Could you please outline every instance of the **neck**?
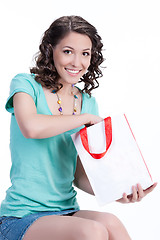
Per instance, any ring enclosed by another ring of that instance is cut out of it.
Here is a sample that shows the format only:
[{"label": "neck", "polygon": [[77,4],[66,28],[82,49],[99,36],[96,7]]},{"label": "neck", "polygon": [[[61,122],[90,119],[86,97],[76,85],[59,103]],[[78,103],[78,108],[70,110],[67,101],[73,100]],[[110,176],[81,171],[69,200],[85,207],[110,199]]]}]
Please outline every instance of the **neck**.
[{"label": "neck", "polygon": [[73,89],[72,84],[69,84],[63,83],[63,87],[58,91],[58,95],[59,94],[62,96],[72,95],[72,91]]}]

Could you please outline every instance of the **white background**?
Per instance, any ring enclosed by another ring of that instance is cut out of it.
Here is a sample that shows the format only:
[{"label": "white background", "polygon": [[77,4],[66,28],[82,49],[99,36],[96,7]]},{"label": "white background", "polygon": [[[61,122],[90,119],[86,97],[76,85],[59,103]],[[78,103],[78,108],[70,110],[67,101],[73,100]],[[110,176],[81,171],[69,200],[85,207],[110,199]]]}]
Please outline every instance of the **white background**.
[{"label": "white background", "polygon": [[[46,1],[32,0],[25,1],[21,0],[2,0],[0,3],[0,65],[1,69],[0,108],[0,202],[4,198],[6,189],[10,185],[9,174],[10,164],[11,166],[9,147],[9,134],[10,114],[5,111],[4,107],[9,91],[9,87],[11,79],[15,74],[22,72],[29,72],[29,68],[32,64],[32,57],[38,50],[40,39],[43,33],[56,18],[65,15],[80,15],[90,22],[95,25],[103,39],[104,47],[104,55],[106,59],[103,66],[108,67],[103,70],[104,77],[100,80],[100,88],[94,92],[99,104],[100,112],[103,117],[121,112],[126,113],[154,180],[159,182],[160,178],[160,142],[159,138],[160,132],[160,53],[160,9],[158,0],[122,0],[76,1],[70,0],[66,1],[58,0],[59,1],[44,0]],[[124,223],[134,240],[155,240],[159,239],[160,187],[158,187],[140,203],[125,205],[117,203],[112,203],[102,208],[97,205],[95,198],[79,191],[78,190],[79,202],[82,209],[89,209],[112,212],[120,218]]]}]

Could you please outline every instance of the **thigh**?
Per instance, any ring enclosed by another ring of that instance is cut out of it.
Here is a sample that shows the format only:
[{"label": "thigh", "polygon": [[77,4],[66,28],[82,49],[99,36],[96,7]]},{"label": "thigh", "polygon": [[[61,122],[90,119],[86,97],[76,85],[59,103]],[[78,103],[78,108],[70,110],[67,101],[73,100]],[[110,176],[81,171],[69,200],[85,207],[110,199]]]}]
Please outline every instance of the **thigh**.
[{"label": "thigh", "polygon": [[93,220],[99,222],[105,226],[106,227],[108,227],[111,223],[111,221],[113,226],[113,222],[118,222],[116,221],[120,222],[120,220],[114,215],[109,213],[96,211],[85,210],[81,210],[77,212],[73,214],[73,216],[81,218]]},{"label": "thigh", "polygon": [[109,233],[109,239],[118,240],[129,240],[131,239],[126,229],[120,220],[114,215],[110,213],[94,211],[83,210],[79,210],[81,211],[76,212],[73,216],[81,218],[93,220],[100,223],[106,228]]},{"label": "thigh", "polygon": [[108,238],[108,234],[104,227],[100,224],[93,220],[78,217],[70,216],[55,216],[51,215],[53,216],[47,216],[41,217],[32,224],[24,236],[23,240],[65,240],[92,240],[103,239],[107,240]]}]

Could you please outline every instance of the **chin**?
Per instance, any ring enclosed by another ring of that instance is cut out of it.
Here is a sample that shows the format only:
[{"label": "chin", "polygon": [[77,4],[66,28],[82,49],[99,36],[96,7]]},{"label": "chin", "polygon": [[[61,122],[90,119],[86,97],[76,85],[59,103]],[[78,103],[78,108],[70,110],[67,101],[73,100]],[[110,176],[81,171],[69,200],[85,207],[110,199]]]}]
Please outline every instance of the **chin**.
[{"label": "chin", "polygon": [[74,84],[78,83],[81,77],[81,75],[79,78],[75,77],[71,77],[67,78],[63,77],[65,78],[60,78],[65,80],[61,80],[62,85],[64,83],[70,84]]}]

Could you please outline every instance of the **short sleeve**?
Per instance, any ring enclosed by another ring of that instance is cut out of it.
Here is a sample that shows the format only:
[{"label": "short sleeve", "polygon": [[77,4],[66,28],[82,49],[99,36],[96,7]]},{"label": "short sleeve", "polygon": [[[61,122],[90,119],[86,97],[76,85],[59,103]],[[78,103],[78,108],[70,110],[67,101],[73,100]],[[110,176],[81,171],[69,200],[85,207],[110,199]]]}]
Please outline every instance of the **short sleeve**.
[{"label": "short sleeve", "polygon": [[31,74],[27,74],[21,73],[22,74],[17,74],[12,80],[10,86],[10,91],[9,96],[6,103],[5,107],[8,112],[13,113],[14,113],[13,102],[13,97],[15,93],[19,92],[23,92],[28,94],[32,97],[35,102],[36,99],[35,94],[35,90],[33,82],[33,80],[35,81],[32,76]]},{"label": "short sleeve", "polygon": [[87,113],[99,116],[99,111],[97,102],[95,97],[91,96],[91,98],[88,94],[84,93],[83,94],[83,98],[82,109],[82,113]]},{"label": "short sleeve", "polygon": [[91,114],[99,116],[99,110],[97,102],[95,98],[96,97],[92,97],[91,111]]}]

